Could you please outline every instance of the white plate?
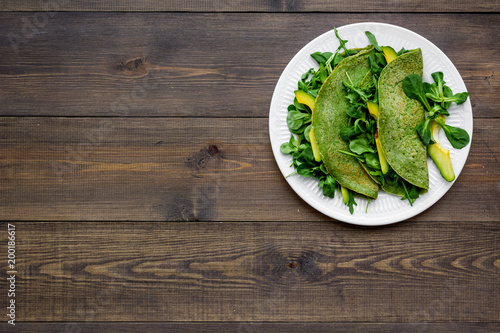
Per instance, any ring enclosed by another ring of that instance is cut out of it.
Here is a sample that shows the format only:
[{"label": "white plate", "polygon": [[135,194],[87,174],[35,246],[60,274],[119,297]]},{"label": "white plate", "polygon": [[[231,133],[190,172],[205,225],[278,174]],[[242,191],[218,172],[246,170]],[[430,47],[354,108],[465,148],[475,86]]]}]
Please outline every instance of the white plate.
[{"label": "white plate", "polygon": [[[280,152],[280,145],[289,140],[291,135],[286,124],[287,108],[293,101],[294,96],[293,91],[297,89],[297,83],[303,73],[312,68],[318,69],[317,63],[309,56],[315,52],[335,52],[339,44],[333,29],[314,39],[299,51],[288,64],[277,82],[270,106],[269,126],[271,145],[277,163],[283,175],[294,191],[305,201],[320,212],[334,219],[358,225],[375,226],[393,223],[405,220],[422,212],[434,204],[454,185],[443,179],[433,161],[428,157],[430,187],[428,193],[421,195],[411,207],[408,201],[381,191],[377,199],[371,201],[367,208],[368,200],[356,198],[357,205],[352,216],[337,190],[334,199],[323,196],[317,180],[300,176],[296,174],[289,176],[293,171],[291,155],[285,155]],[[352,24],[337,28],[340,38],[348,40],[347,48],[366,47],[369,43],[364,31],[372,32],[381,46],[392,46],[397,52],[403,47],[407,49],[422,48],[424,67],[423,82],[432,82],[431,72],[442,71],[447,84],[455,93],[467,91],[464,83],[456,68],[449,59],[439,48],[423,37],[407,29],[392,25],[371,22]],[[446,120],[447,124],[465,129],[472,139],[472,108],[469,99],[459,107],[453,103],[449,109],[450,115]],[[450,150],[451,158],[456,177],[456,181],[466,161],[471,144],[460,150],[452,148],[441,129],[440,134],[441,145]]]}]

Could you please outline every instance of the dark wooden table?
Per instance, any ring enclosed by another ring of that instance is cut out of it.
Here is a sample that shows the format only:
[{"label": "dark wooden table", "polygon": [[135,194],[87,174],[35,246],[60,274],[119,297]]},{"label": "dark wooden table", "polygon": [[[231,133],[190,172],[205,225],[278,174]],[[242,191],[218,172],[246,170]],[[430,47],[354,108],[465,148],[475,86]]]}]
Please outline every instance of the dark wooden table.
[{"label": "dark wooden table", "polygon": [[[100,2],[4,0],[0,4],[0,228],[2,332],[129,332],[192,331],[231,332],[277,331],[282,332],[326,331],[369,332],[500,332],[500,106],[500,2],[488,0],[468,1],[240,1],[104,1]],[[269,105],[276,82],[288,62],[308,41],[335,27],[366,20],[400,25],[424,36],[446,53],[460,72],[470,94],[474,119],[473,141],[465,168],[449,192],[431,208],[407,221],[384,227],[361,227],[338,222],[316,211],[296,195],[279,171],[271,151],[268,130]],[[15,266],[8,266],[8,236],[15,227]],[[7,324],[10,300],[15,300],[15,327]],[[7,296],[13,287],[16,296]]]}]

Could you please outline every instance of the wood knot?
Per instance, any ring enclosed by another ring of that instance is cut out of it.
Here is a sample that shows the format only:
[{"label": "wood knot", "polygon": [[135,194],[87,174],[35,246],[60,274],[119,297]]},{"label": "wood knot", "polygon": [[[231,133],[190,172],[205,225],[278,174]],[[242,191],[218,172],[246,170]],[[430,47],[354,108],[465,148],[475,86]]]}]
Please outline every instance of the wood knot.
[{"label": "wood knot", "polygon": [[300,265],[295,261],[290,261],[287,265],[287,267],[293,270],[294,269],[298,267]]},{"label": "wood knot", "polygon": [[208,146],[208,150],[209,154],[213,156],[218,154],[219,151],[217,146],[212,144]]},{"label": "wood knot", "polygon": [[305,252],[298,258],[296,260],[298,266],[297,273],[304,279],[310,281],[316,281],[320,279],[322,274],[322,270],[320,268],[317,263],[317,257],[316,259],[317,254],[313,252]]},{"label": "wood knot", "polygon": [[145,57],[140,57],[132,59],[131,59],[124,62],[123,61],[118,64],[117,63],[116,70],[119,72],[123,74],[135,76],[140,76],[147,75],[148,71],[146,65],[147,62]]},{"label": "wood knot", "polygon": [[220,167],[220,165],[213,164],[216,160],[220,162],[221,154],[219,149],[215,144],[211,144],[206,148],[202,149],[192,156],[188,157],[187,161],[188,165],[189,165],[197,169],[200,169],[206,167],[207,163],[212,159],[212,167]]}]

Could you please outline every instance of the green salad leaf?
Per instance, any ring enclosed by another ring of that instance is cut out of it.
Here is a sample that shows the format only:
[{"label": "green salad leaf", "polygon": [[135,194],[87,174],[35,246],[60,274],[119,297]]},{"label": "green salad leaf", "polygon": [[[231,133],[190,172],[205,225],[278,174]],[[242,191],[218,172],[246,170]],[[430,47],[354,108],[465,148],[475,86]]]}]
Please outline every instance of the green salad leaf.
[{"label": "green salad leaf", "polygon": [[449,116],[448,108],[451,103],[461,104],[465,102],[469,95],[467,92],[453,94],[452,89],[445,85],[444,76],[442,72],[435,72],[431,74],[434,81],[433,83],[424,83],[419,75],[411,74],[404,78],[402,84],[403,89],[406,95],[410,98],[420,101],[426,109],[427,113],[425,120],[415,128],[425,146],[435,143],[434,142],[430,126],[432,119],[436,121],[444,131],[447,138],[452,146],[457,149],[461,149],[468,145],[470,141],[470,136],[466,131],[460,128],[447,125],[442,120],[437,117],[438,114]]}]

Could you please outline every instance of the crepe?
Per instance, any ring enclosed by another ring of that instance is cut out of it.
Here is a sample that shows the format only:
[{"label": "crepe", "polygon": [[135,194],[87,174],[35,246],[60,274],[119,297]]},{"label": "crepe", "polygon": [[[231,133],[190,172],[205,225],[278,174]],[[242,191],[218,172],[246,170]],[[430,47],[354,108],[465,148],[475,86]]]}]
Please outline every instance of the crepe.
[{"label": "crepe", "polygon": [[429,189],[429,179],[427,163],[427,148],[422,142],[416,130],[416,126],[424,121],[425,111],[421,103],[406,96],[402,87],[402,81],[408,74],[417,74],[422,76],[423,66],[421,49],[415,49],[401,55],[388,64],[381,72],[378,83],[379,111],[377,124],[380,143],[388,163],[398,175],[411,184],[423,189]]},{"label": "crepe", "polygon": [[312,129],[317,142],[321,158],[327,170],[340,185],[353,191],[371,198],[377,198],[379,187],[367,173],[355,157],[343,153],[338,150],[349,151],[349,144],[341,138],[340,131],[343,127],[348,125],[349,117],[345,111],[350,106],[349,101],[346,97],[347,93],[342,81],[350,79],[354,85],[359,85],[367,75],[371,75],[370,65],[368,57],[374,53],[373,45],[371,45],[361,50],[355,55],[343,59],[336,67],[324,83],[317,95],[312,120]]}]

